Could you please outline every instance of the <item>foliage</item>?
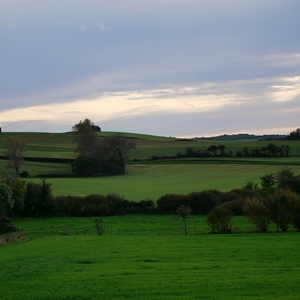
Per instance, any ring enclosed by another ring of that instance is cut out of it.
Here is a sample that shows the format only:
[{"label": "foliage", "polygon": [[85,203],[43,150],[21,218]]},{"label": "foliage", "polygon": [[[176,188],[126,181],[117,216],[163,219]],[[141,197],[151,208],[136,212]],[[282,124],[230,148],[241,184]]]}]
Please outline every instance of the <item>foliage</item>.
[{"label": "foliage", "polygon": [[270,174],[265,174],[264,176],[260,177],[261,181],[261,184],[262,188],[267,189],[271,189],[275,186],[276,182],[276,179],[274,174],[272,173]]},{"label": "foliage", "polygon": [[96,230],[99,236],[100,235],[104,235],[105,231],[105,228],[104,223],[102,218],[95,218],[94,221],[94,227]]},{"label": "foliage", "polygon": [[[2,182],[0,182],[0,203],[2,203],[2,209],[1,207],[2,213],[2,215],[10,215],[12,211],[14,204],[14,200],[12,196],[12,192],[8,185]],[[0,215],[1,217],[1,213]]]},{"label": "foliage", "polygon": [[48,216],[52,215],[54,208],[53,197],[50,183],[46,183],[46,179],[42,179],[42,183],[27,182],[24,199],[24,204],[23,215],[27,217]]},{"label": "foliage", "polygon": [[286,136],[286,140],[300,140],[300,128],[295,129],[297,130],[291,132],[290,134]]},{"label": "foliage", "polygon": [[218,206],[219,207],[215,207],[212,211],[210,211],[207,217],[207,223],[211,229],[212,234],[213,233],[231,233],[231,225],[230,225],[232,218],[233,215],[231,211],[225,208]]},{"label": "foliage", "polygon": [[120,135],[106,136],[102,139],[99,139],[93,129],[93,123],[88,119],[83,120],[73,126],[73,141],[77,144],[75,151],[79,156],[72,165],[72,171],[78,175],[83,176],[91,176],[97,173],[100,174],[109,174],[113,175],[125,173],[125,167],[129,152],[136,147],[135,140],[126,138]]},{"label": "foliage", "polygon": [[19,171],[24,162],[24,161],[23,157],[26,150],[25,147],[26,147],[26,143],[22,138],[16,137],[11,137],[6,140],[6,146],[7,150],[4,152],[4,156],[6,156],[8,160],[7,164],[7,168],[11,168],[15,170],[17,176],[19,173]]},{"label": "foliage", "polygon": [[274,222],[277,226],[279,228],[283,231],[287,231],[292,221],[294,213],[294,205],[300,197],[290,190],[279,190],[279,191],[272,195],[273,196],[269,199],[269,203],[270,217]]},{"label": "foliage", "polygon": [[15,232],[18,230],[18,229],[11,224],[12,220],[10,218],[6,217],[0,217],[0,234]]},{"label": "foliage", "polygon": [[77,157],[71,165],[71,168],[72,172],[79,176],[93,176],[97,171],[97,167],[95,159],[88,157],[84,155],[80,155],[82,156]]},{"label": "foliage", "polygon": [[87,119],[83,120],[85,121],[81,121],[73,126],[72,128],[73,134],[73,142],[77,144],[76,145],[75,152],[81,156],[91,156],[93,149],[94,148],[97,141],[97,137],[95,132],[92,127],[93,124],[91,120]]},{"label": "foliage", "polygon": [[189,206],[181,205],[182,206],[178,207],[176,211],[177,211],[178,217],[182,219],[184,232],[185,236],[188,232],[187,231],[187,220],[190,218],[192,210],[191,209]]},{"label": "foliage", "polygon": [[14,176],[9,176],[2,179],[3,183],[5,183],[10,189],[12,193],[12,198],[14,202],[14,204],[12,208],[13,215],[16,216],[20,216],[22,211],[24,207],[24,202],[25,190],[26,182],[18,177]]},{"label": "foliage", "polygon": [[249,190],[254,191],[252,190],[257,190],[258,188],[258,184],[253,182],[254,181],[246,181],[245,186],[244,184],[243,189]]},{"label": "foliage", "polygon": [[257,229],[261,232],[267,232],[270,222],[270,218],[269,211],[267,207],[262,198],[256,197],[252,198],[250,198],[246,200],[244,207],[244,213],[246,218],[255,225]]}]

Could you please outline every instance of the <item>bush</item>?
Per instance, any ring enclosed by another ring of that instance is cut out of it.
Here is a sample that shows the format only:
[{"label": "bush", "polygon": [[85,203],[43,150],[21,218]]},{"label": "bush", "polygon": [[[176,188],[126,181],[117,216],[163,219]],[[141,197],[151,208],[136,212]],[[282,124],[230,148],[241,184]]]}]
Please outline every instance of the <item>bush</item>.
[{"label": "bush", "polygon": [[210,211],[207,217],[207,224],[210,226],[212,233],[231,233],[231,228],[230,223],[233,215],[231,211],[227,209],[220,207],[216,207],[211,211]]},{"label": "bush", "polygon": [[24,201],[24,208],[22,214],[27,217],[49,216],[54,214],[54,203],[51,188],[51,184],[47,183],[45,179],[43,179],[41,184],[36,183],[32,182],[28,182],[26,185]]},{"label": "bush", "polygon": [[8,185],[2,182],[0,182],[0,203],[2,203],[1,208],[2,206],[2,214],[7,215],[11,215],[14,204],[14,200],[12,197],[12,192]]},{"label": "bush", "polygon": [[82,212],[82,216],[87,216],[85,217],[92,216],[107,216],[111,215],[113,208],[113,202],[108,198],[102,195],[93,194],[87,196],[83,198],[83,204],[81,212]]},{"label": "bush", "polygon": [[234,200],[226,202],[221,205],[222,208],[225,208],[229,210],[235,215],[243,215],[244,213],[244,211],[243,210],[246,199],[241,197]]},{"label": "bush", "polygon": [[156,201],[158,211],[161,213],[176,214],[176,209],[182,205],[188,205],[186,196],[179,194],[167,194],[162,196]]},{"label": "bush", "polygon": [[105,227],[103,221],[103,219],[101,218],[95,218],[94,221],[94,227],[96,230],[99,236],[100,235],[104,235],[105,231]]},{"label": "bush", "polygon": [[7,217],[4,217],[0,218],[0,234],[2,234],[14,232],[18,231],[18,229],[11,224],[11,219]]},{"label": "bush", "polygon": [[290,190],[280,190],[269,199],[269,204],[270,216],[277,226],[277,230],[279,227],[282,231],[286,232],[288,230],[289,226],[292,222],[292,220],[294,213],[294,203],[296,203],[298,198],[299,198],[297,194],[296,194]]},{"label": "bush", "polygon": [[260,198],[250,198],[246,200],[244,207],[244,213],[247,219],[255,225],[257,229],[261,232],[267,232],[270,221],[270,216],[269,211],[263,200]]},{"label": "bush", "polygon": [[194,213],[206,214],[210,211],[215,207],[220,204],[219,195],[220,192],[216,190],[205,190],[205,191],[189,193],[186,197],[186,205],[190,206]]}]

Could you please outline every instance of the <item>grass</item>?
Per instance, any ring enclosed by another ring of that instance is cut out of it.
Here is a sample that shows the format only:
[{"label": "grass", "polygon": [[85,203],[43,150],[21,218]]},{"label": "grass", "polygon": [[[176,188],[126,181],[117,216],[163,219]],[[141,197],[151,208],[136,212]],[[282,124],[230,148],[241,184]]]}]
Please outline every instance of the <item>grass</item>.
[{"label": "grass", "polygon": [[[210,164],[159,164],[157,165],[129,165],[127,168],[128,174],[119,176],[88,178],[50,178],[46,181],[52,184],[52,190],[54,195],[76,195],[80,196],[97,193],[105,195],[109,193],[115,193],[125,197],[126,199],[138,201],[145,199],[150,199],[155,200],[164,194],[171,193],[187,194],[194,191],[200,191],[210,189],[217,189],[223,191],[228,191],[236,188],[240,188],[248,181],[252,181],[256,183],[260,183],[260,178],[266,174],[272,173],[276,174],[283,166],[264,165]],[[300,167],[292,166],[289,168],[297,174],[299,173]],[[28,179],[28,181],[41,181],[38,179]]]},{"label": "grass", "polygon": [[[259,149],[267,145],[269,141],[244,140],[236,141],[218,141],[202,140],[197,142],[192,140],[180,141],[173,137],[165,137],[132,133],[121,133],[125,137],[134,138],[138,148],[130,153],[130,159],[146,159],[154,155],[163,156],[163,155],[172,156],[176,155],[179,152],[184,153],[187,147],[191,147],[195,150],[203,149],[204,147],[208,147],[214,144],[216,145],[223,144],[226,146],[226,151],[233,151],[242,150],[242,148],[246,146],[250,149],[259,148]],[[27,141],[27,151],[25,156],[36,157],[70,158],[74,158],[74,152],[75,145],[72,141],[72,133],[35,133],[31,132],[25,133],[4,133],[6,132],[0,134],[0,154],[5,148],[5,139],[14,136],[20,136]],[[284,145],[290,145],[291,149],[291,155],[295,156],[299,156],[300,152],[300,141],[283,141],[271,141],[279,146]],[[115,132],[101,132],[97,134],[101,137],[115,134]]]},{"label": "grass", "polygon": [[[97,236],[96,231],[90,231],[85,235],[81,232],[77,235],[62,235],[61,225],[77,226],[77,230],[91,225],[91,219],[53,219],[17,220],[17,225],[34,228],[48,224],[49,230],[46,235],[30,233],[27,240],[12,244],[0,246],[0,272],[1,282],[0,299],[164,299],[298,299],[300,269],[299,264],[299,232],[261,234],[251,233],[244,233],[228,235],[217,235],[193,233],[186,236],[178,234],[176,221],[169,216],[125,216],[123,217],[104,218],[106,226],[122,227],[119,236],[115,230],[103,236]],[[193,222],[203,225],[204,217],[198,216]],[[245,226],[244,221],[239,217],[236,223]],[[157,229],[158,225],[161,229],[160,235]]]}]

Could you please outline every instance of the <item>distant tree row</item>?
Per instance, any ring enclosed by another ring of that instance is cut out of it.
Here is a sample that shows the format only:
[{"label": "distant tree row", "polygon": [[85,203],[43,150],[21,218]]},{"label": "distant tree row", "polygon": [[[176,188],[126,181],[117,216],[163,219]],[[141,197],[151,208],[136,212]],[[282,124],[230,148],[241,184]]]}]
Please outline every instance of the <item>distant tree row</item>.
[{"label": "distant tree row", "polygon": [[221,144],[217,145],[214,144],[204,148],[196,150],[191,147],[187,147],[184,153],[179,152],[174,156],[159,156],[155,155],[149,158],[152,160],[166,159],[191,158],[195,158],[218,157],[230,157],[234,156],[239,157],[264,157],[289,156],[291,152],[291,147],[288,145],[284,145],[278,146],[273,143],[268,143],[268,145],[261,148],[249,149],[248,147],[244,147],[240,150],[236,151],[235,153],[231,150],[226,152],[226,145]]}]

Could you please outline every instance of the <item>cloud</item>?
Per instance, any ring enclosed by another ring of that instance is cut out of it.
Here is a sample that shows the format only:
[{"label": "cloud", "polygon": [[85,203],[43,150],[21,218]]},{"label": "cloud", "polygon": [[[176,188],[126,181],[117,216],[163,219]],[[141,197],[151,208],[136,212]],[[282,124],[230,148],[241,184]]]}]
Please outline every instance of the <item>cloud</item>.
[{"label": "cloud", "polygon": [[100,31],[113,31],[111,27],[108,26],[103,23],[100,23],[98,24]]},{"label": "cloud", "polygon": [[[224,82],[205,82],[187,86],[180,84],[172,84],[161,88],[135,89],[105,92],[97,92],[77,99],[71,98],[67,101],[60,101],[53,103],[53,101],[44,99],[45,104],[30,106],[32,100],[19,98],[19,103],[28,103],[26,107],[14,109],[10,109],[0,112],[0,119],[4,127],[13,128],[17,123],[25,132],[27,127],[19,125],[32,123],[39,121],[40,125],[47,124],[52,128],[56,128],[56,124],[60,124],[56,130],[61,131],[67,131],[72,125],[85,118],[89,118],[101,125],[109,126],[113,125],[115,129],[126,128],[130,131],[136,131],[141,128],[141,121],[145,125],[145,120],[154,119],[156,123],[161,125],[157,129],[166,130],[165,135],[177,135],[176,131],[184,137],[191,132],[196,136],[203,134],[203,130],[208,132],[207,123],[210,132],[215,133],[218,125],[226,133],[232,132],[233,128],[249,130],[249,124],[256,130],[267,133],[273,130],[274,125],[280,123],[283,128],[290,128],[297,125],[296,114],[300,99],[299,92],[299,76],[289,76],[291,77],[260,78],[244,80],[236,80]],[[79,90],[83,87],[87,90],[99,81],[99,78],[80,87]],[[48,93],[49,100],[56,96],[62,95],[63,90]],[[167,120],[174,122],[174,126],[163,126]],[[183,125],[180,130],[176,127],[181,121]],[[70,85],[65,93],[73,89]],[[204,124],[198,127],[194,123]],[[153,131],[155,126],[151,126]],[[128,128],[131,123],[132,127]],[[77,95],[76,87],[74,86]]]}]

